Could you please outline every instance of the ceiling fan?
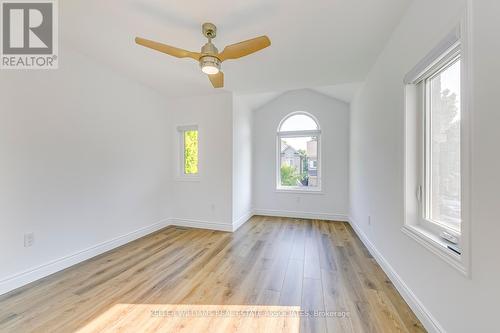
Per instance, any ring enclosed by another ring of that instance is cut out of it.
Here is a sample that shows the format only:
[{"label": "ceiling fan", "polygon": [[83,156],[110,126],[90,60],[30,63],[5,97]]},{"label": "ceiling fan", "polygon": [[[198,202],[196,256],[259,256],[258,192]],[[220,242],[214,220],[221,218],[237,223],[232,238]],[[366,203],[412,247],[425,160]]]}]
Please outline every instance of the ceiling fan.
[{"label": "ceiling fan", "polygon": [[207,74],[214,88],[221,88],[224,84],[224,75],[220,68],[223,61],[240,58],[248,55],[270,46],[271,42],[267,36],[262,36],[226,46],[223,51],[219,53],[212,41],[216,36],[216,26],[211,23],[205,23],[201,26],[203,34],[209,41],[201,48],[201,52],[192,52],[164,44],[138,37],[135,38],[135,42],[138,44],[178,58],[191,58],[199,62],[202,71]]}]

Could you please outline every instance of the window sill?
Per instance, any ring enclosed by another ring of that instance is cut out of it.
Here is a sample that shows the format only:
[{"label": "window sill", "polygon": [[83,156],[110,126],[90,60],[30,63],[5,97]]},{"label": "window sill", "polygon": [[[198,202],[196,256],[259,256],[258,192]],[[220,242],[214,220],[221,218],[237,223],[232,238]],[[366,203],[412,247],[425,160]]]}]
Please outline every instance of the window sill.
[{"label": "window sill", "polygon": [[290,193],[309,194],[315,194],[322,195],[325,193],[320,189],[315,190],[309,189],[311,190],[296,188],[279,188],[275,189],[276,194],[277,193]]},{"label": "window sill", "polygon": [[439,236],[420,226],[416,225],[404,225],[401,230],[407,235],[449,264],[465,276],[468,276],[468,271],[463,262],[463,254],[460,255],[451,250],[447,247],[448,243],[440,238]]},{"label": "window sill", "polygon": [[200,182],[200,178],[199,176],[195,176],[187,177],[178,176],[174,179],[177,181],[182,182]]}]

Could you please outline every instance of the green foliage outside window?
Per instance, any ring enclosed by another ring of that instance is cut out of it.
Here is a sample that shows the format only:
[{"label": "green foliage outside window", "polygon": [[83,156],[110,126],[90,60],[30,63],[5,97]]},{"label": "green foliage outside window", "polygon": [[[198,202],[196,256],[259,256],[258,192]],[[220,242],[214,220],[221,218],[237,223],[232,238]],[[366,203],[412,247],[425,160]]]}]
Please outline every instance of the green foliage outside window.
[{"label": "green foliage outside window", "polygon": [[296,168],[288,165],[282,165],[280,170],[281,176],[281,185],[284,186],[297,186],[297,182],[301,177]]},{"label": "green foliage outside window", "polygon": [[185,174],[198,174],[198,130],[190,130],[184,132],[184,170]]}]

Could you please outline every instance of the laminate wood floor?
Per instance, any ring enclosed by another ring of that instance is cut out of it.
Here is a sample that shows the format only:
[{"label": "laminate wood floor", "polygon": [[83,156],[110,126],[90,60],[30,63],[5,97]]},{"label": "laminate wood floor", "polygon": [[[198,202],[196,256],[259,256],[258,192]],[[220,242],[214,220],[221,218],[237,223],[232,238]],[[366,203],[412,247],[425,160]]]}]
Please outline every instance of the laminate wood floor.
[{"label": "laminate wood floor", "polygon": [[351,228],[347,223],[255,216],[235,233],[173,227],[169,227],[0,297],[0,332],[259,332],[382,332],[425,332],[423,327]]}]

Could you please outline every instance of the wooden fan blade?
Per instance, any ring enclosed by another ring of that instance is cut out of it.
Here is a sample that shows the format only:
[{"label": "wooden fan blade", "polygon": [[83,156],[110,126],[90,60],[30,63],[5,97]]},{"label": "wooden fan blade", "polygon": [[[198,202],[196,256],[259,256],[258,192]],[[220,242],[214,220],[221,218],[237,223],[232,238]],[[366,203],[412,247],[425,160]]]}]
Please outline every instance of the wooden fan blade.
[{"label": "wooden fan blade", "polygon": [[208,75],[209,78],[214,88],[222,88],[224,85],[224,76],[223,72],[219,71],[219,73],[211,75]]},{"label": "wooden fan blade", "polygon": [[196,52],[192,52],[164,44],[145,39],[139,37],[135,37],[135,42],[140,45],[150,48],[169,55],[179,58],[184,58],[188,57],[198,61],[200,58],[201,54]]},{"label": "wooden fan blade", "polygon": [[267,47],[271,45],[270,39],[266,36],[261,36],[255,38],[244,41],[234,44],[225,47],[223,51],[217,56],[222,62],[229,59],[236,59],[251,54]]}]

